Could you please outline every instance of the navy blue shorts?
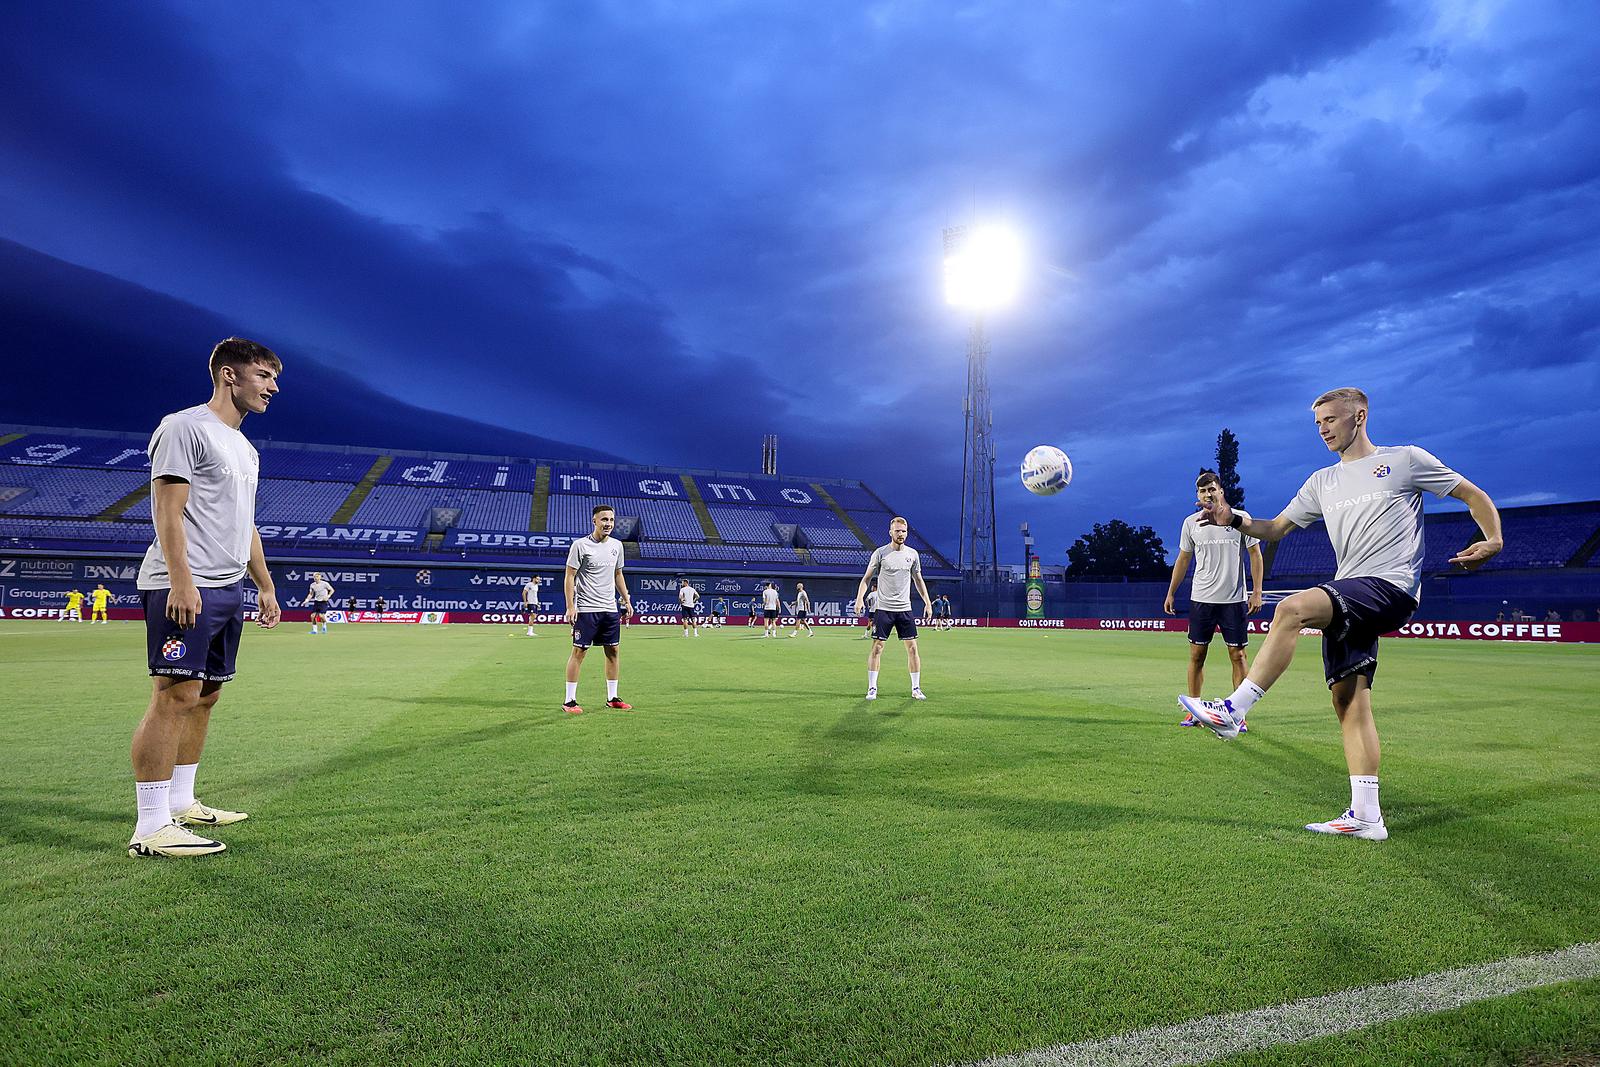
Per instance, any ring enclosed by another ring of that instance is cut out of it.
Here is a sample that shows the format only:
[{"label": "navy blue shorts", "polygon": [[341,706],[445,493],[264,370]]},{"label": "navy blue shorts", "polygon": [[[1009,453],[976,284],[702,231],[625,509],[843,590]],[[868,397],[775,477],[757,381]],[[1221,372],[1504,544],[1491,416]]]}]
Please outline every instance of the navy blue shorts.
[{"label": "navy blue shorts", "polygon": [[687,605],[680,605],[680,615],[683,620],[691,620],[696,616],[697,612],[695,607]]},{"label": "navy blue shorts", "polygon": [[1376,672],[1379,635],[1397,630],[1409,620],[1417,607],[1416,601],[1387,581],[1377,578],[1357,577],[1320,584],[1318,588],[1328,593],[1333,603],[1333,619],[1324,631],[1323,652],[1326,679],[1329,688],[1344,678],[1363,673],[1371,684]]},{"label": "navy blue shorts", "polygon": [[768,609],[763,611],[763,617],[767,620],[776,620],[779,616],[779,612],[774,609]]},{"label": "navy blue shorts", "polygon": [[1188,639],[1193,645],[1209,645],[1215,632],[1220,628],[1226,645],[1236,648],[1246,647],[1248,640],[1244,606],[1242,602],[1222,603],[1191,602],[1189,610]]},{"label": "navy blue shorts", "polygon": [[893,612],[878,609],[874,614],[874,640],[886,641],[892,629],[901,640],[916,639],[917,629],[913,613],[909,611]]},{"label": "navy blue shorts", "polygon": [[621,633],[621,614],[615,610],[604,612],[579,612],[573,627],[573,646],[580,648],[588,648],[596,644],[607,646],[615,646],[620,643]]},{"label": "navy blue shorts", "polygon": [[797,610],[795,614],[797,621],[803,621],[807,619],[809,615],[809,611],[805,610]]},{"label": "navy blue shorts", "polygon": [[228,586],[199,589],[201,609],[194,625],[185,631],[165,615],[169,590],[142,590],[140,594],[146,623],[149,672],[153,675],[218,682],[230,681],[235,675],[236,658],[243,627],[243,580]]},{"label": "navy blue shorts", "polygon": [[310,607],[311,612],[317,614],[326,614],[330,609],[330,601],[313,601]]}]

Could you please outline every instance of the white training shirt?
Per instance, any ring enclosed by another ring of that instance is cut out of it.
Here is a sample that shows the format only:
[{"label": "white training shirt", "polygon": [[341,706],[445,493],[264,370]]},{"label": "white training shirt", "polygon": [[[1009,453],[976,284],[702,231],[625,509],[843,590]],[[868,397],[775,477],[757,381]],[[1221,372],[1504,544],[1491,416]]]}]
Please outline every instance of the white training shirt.
[{"label": "white training shirt", "polygon": [[1311,475],[1282,514],[1302,529],[1323,517],[1339,565],[1335,578],[1370,577],[1387,581],[1420,602],[1421,568],[1424,555],[1422,492],[1430,492],[1444,498],[1460,484],[1462,477],[1418,445],[1380,446],[1372,455],[1350,462],[1338,462]]},{"label": "white training shirt", "polygon": [[523,600],[525,604],[536,605],[540,605],[540,598],[539,593],[540,583],[533,581],[529,581],[524,584],[523,589]]},{"label": "white training shirt", "polygon": [[308,594],[310,601],[317,602],[330,600],[334,591],[332,586],[325,580],[315,580],[310,584]]},{"label": "white training shirt", "polygon": [[691,585],[685,585],[680,587],[678,595],[679,595],[680,605],[686,607],[693,607],[698,603],[699,597],[698,591]]},{"label": "white training shirt", "polygon": [[624,552],[621,541],[609,536],[603,541],[597,541],[591,533],[572,542],[566,566],[575,570],[575,609],[581,612],[618,612],[618,602],[615,575],[624,568]]},{"label": "white training shirt", "polygon": [[1197,512],[1184,519],[1180,534],[1180,550],[1192,554],[1196,562],[1190,601],[1211,604],[1237,603],[1246,599],[1246,582],[1241,545],[1246,549],[1259,545],[1259,540],[1227,526],[1200,525],[1201,514]]},{"label": "white training shirt", "polygon": [[772,586],[762,591],[762,600],[764,610],[774,611],[779,609],[780,604],[780,596],[778,590]]},{"label": "white training shirt", "polygon": [[[255,498],[259,474],[259,454],[239,430],[222,422],[205,404],[167,415],[153,434],[147,449],[151,464],[151,480],[168,475],[189,482],[189,493],[183,516],[187,560],[195,585],[200,588],[228,587],[247,573],[254,531]],[[136,583],[140,590],[168,589],[172,586],[168,565],[157,535],[146,552]],[[152,489],[152,524],[156,523],[155,496]]]},{"label": "white training shirt", "polygon": [[911,592],[914,576],[921,578],[920,554],[908,545],[902,545],[896,550],[892,544],[883,546],[875,550],[865,571],[869,580],[876,574],[879,595],[878,610],[893,612],[908,612],[912,610]]}]

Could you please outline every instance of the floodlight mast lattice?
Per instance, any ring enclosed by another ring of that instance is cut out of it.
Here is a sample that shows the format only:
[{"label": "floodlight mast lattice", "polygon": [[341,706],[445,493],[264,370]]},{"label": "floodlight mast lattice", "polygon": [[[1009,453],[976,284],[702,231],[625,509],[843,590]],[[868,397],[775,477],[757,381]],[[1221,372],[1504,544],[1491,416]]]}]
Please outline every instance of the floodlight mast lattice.
[{"label": "floodlight mast lattice", "polygon": [[998,576],[994,487],[995,456],[991,400],[987,377],[988,347],[983,312],[1001,301],[987,283],[980,257],[974,256],[975,232],[967,226],[944,228],[945,276],[947,302],[972,312],[967,345],[967,385],[964,403],[964,459],[958,568],[963,575],[964,613],[993,615],[998,607]]}]

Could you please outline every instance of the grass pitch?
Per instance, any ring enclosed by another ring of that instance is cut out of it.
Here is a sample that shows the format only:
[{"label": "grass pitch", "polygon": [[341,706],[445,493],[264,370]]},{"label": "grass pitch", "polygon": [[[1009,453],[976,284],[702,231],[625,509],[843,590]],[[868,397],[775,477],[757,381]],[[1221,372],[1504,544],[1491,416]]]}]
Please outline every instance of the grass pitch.
[{"label": "grass pitch", "polygon": [[[1299,828],[1343,810],[1349,786],[1312,639],[1233,745],[1174,725],[1186,646],[1181,635],[993,631],[924,635],[926,704],[910,701],[901,647],[887,646],[877,704],[864,704],[866,642],[847,629],[769,641],[736,627],[685,640],[676,629],[632,627],[623,640],[622,694],[637,711],[604,710],[600,654],[585,666],[582,717],[561,713],[565,631],[476,626],[251,630],[214,720],[198,783],[202,800],[251,812],[251,820],[219,832],[230,851],[195,861],[132,861],[122,851],[134,816],[127,742],[147,700],[142,625],[0,624],[4,924],[0,926],[0,1063],[951,1063],[1259,1006],[1600,938],[1600,735],[1595,706],[1600,648],[1407,641],[1386,643],[1375,696],[1384,744],[1385,843],[1326,838]],[[1600,1053],[1600,984],[1591,980],[1247,1058],[1247,1063],[1553,1062]],[[1218,647],[1209,689],[1228,680]]]}]

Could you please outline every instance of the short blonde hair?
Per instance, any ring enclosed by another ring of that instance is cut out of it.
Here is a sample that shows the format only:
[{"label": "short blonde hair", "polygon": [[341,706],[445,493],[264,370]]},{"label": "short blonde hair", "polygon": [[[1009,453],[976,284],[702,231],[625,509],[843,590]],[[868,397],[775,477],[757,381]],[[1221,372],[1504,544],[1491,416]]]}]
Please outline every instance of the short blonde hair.
[{"label": "short blonde hair", "polygon": [[1338,401],[1347,402],[1362,410],[1366,410],[1370,407],[1367,395],[1360,388],[1348,387],[1342,387],[1325,392],[1315,400],[1312,406],[1312,410],[1325,404]]},{"label": "short blonde hair", "polygon": [[909,523],[904,517],[896,516],[891,519],[889,526],[891,528],[897,524],[906,525],[909,529]]}]

